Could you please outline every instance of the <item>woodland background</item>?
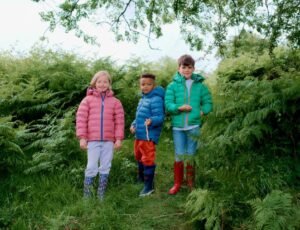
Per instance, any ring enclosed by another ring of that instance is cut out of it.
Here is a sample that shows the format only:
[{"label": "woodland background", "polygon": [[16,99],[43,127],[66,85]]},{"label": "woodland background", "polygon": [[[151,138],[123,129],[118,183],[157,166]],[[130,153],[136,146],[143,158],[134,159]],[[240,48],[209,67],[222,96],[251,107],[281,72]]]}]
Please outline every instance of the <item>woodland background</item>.
[{"label": "woodland background", "polygon": [[[162,135],[157,148],[157,171],[154,194],[144,199],[137,197],[142,185],[135,184],[136,164],[133,155],[133,137],[129,132],[129,125],[133,119],[139,98],[138,78],[142,72],[151,72],[157,75],[157,83],[164,87],[170,82],[177,68],[176,60],[166,57],[154,62],[146,62],[138,58],[134,58],[121,65],[110,57],[95,60],[85,59],[76,54],[59,51],[46,50],[41,47],[34,48],[27,54],[0,52],[0,207],[0,229],[144,229],[246,229],[269,229],[273,230],[300,229],[300,62],[299,1],[293,0],[262,1],[258,0],[244,1],[201,0],[186,1],[138,0],[134,1],[64,0],[57,10],[41,13],[42,18],[49,23],[51,31],[59,24],[68,32],[73,31],[87,42],[94,43],[94,37],[86,34],[79,22],[97,15],[97,8],[106,14],[108,21],[94,18],[96,24],[108,24],[118,40],[135,42],[146,28],[150,47],[153,34],[155,38],[162,36],[162,25],[177,21],[186,40],[193,49],[209,51],[214,48],[218,48],[218,56],[222,59],[216,71],[212,74],[202,73],[212,93],[214,105],[213,112],[203,118],[202,134],[199,140],[200,148],[196,157],[196,187],[191,193],[184,187],[177,196],[169,196],[167,192],[173,182],[173,146],[169,115],[165,121]],[[79,103],[85,95],[90,79],[97,70],[108,70],[113,77],[113,90],[123,104],[126,114],[126,137],[121,150],[115,152],[107,193],[104,201],[100,202],[95,198],[83,199],[82,192],[86,153],[80,149],[75,134],[75,114]],[[239,29],[238,36],[227,38],[231,28]],[[213,34],[212,45],[205,44],[207,33]],[[36,2],[45,2],[48,0],[32,0]]]},{"label": "woodland background", "polygon": [[[138,59],[129,60],[125,65],[118,66],[109,57],[97,60],[85,60],[73,54],[35,48],[28,55],[13,56],[9,53],[0,53],[0,86],[1,90],[0,113],[0,157],[1,181],[0,190],[1,196],[0,225],[2,229],[269,229],[299,229],[300,223],[299,194],[300,168],[299,162],[300,98],[300,77],[299,72],[300,52],[286,47],[277,47],[271,57],[268,53],[268,46],[265,40],[243,31],[238,39],[228,44],[226,54],[215,73],[208,76],[207,81],[213,95],[214,109],[212,113],[203,119],[202,135],[199,141],[201,147],[196,158],[197,168],[196,189],[190,193],[185,187],[176,197],[167,195],[168,188],[172,185],[173,147],[169,116],[167,116],[158,148],[156,190],[154,195],[142,199],[137,196],[142,185],[135,184],[136,165],[133,155],[133,138],[129,133],[129,125],[133,119],[139,96],[138,78],[141,72],[151,72],[157,75],[159,84],[166,88],[177,68],[176,61],[166,57],[154,63],[145,63]],[[95,72],[102,69],[108,70],[113,77],[113,89],[117,97],[122,101],[126,114],[126,139],[121,150],[115,153],[107,194],[105,201],[101,203],[96,199],[86,200],[82,198],[82,184],[86,159],[86,153],[80,149],[75,134],[75,113],[79,103],[84,96],[91,77]]]}]

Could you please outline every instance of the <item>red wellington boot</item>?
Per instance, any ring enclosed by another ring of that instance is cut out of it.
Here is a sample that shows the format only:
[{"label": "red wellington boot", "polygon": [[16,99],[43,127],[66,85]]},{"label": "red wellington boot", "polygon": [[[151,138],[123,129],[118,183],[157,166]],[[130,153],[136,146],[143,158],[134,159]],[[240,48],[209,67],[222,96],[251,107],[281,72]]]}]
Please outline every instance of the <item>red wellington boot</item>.
[{"label": "red wellington boot", "polygon": [[195,176],[195,168],[193,164],[189,163],[187,163],[186,170],[186,179],[187,185],[190,190],[192,190],[194,186]]},{"label": "red wellington boot", "polygon": [[168,194],[173,195],[175,195],[180,189],[182,182],[183,178],[184,164],[183,162],[174,162],[174,186],[169,190]]}]

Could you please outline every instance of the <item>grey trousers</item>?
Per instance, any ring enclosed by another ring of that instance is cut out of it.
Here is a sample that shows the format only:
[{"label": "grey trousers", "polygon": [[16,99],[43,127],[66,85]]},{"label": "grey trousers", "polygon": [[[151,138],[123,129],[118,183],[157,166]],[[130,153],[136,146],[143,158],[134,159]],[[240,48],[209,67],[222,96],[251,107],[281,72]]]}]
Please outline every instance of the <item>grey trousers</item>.
[{"label": "grey trousers", "polygon": [[88,156],[87,166],[85,170],[85,177],[95,177],[99,171],[100,174],[109,174],[111,166],[111,162],[113,158],[114,143],[111,141],[92,141],[88,142],[88,148],[87,152]]}]

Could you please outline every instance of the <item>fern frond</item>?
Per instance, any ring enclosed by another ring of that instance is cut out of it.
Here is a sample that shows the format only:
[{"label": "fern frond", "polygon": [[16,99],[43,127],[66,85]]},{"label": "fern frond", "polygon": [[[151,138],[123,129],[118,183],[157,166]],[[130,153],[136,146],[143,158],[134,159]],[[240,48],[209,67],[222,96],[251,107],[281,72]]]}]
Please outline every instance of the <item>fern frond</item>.
[{"label": "fern frond", "polygon": [[293,229],[297,226],[295,226],[294,218],[296,213],[292,203],[292,196],[289,194],[281,191],[275,190],[269,194],[262,200],[258,198],[250,201],[249,202],[254,211],[253,215],[256,227],[256,229],[279,229],[277,230]]},{"label": "fern frond", "polygon": [[221,223],[221,216],[222,202],[215,197],[213,193],[207,190],[199,189],[192,191],[188,197],[187,200],[185,207],[186,208],[186,212],[191,215],[193,219],[192,218],[193,221],[200,220],[206,220],[205,227],[205,229],[220,229]]},{"label": "fern frond", "polygon": [[11,126],[4,124],[0,124],[0,137],[4,138],[8,138],[10,139],[15,137],[15,132],[11,127]]}]

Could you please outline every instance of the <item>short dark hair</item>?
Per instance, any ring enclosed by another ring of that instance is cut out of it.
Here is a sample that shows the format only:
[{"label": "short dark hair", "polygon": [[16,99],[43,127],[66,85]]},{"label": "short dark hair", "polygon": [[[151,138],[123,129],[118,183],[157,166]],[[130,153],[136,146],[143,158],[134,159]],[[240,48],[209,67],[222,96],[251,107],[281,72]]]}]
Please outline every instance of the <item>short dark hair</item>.
[{"label": "short dark hair", "polygon": [[156,76],[153,74],[147,73],[145,73],[141,75],[140,78],[149,78],[155,80]]},{"label": "short dark hair", "polygon": [[181,64],[183,66],[190,66],[194,67],[195,63],[195,60],[191,57],[193,56],[189,55],[185,54],[186,55],[182,55],[178,60],[178,65],[180,68]]}]

